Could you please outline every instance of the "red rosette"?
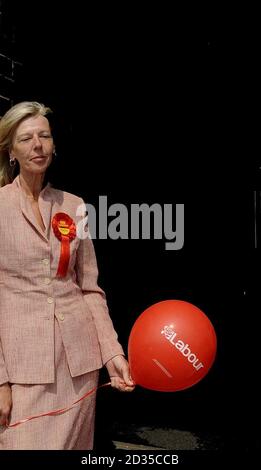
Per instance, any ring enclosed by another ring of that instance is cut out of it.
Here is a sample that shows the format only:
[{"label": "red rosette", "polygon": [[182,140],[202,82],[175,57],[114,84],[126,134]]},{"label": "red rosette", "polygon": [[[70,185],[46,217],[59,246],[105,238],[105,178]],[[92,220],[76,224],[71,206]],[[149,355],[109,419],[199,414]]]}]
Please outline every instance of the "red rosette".
[{"label": "red rosette", "polygon": [[61,247],[59,263],[57,271],[57,276],[61,277],[65,277],[67,272],[69,263],[70,255],[70,243],[76,236],[76,227],[74,222],[72,218],[68,214],[60,212],[61,213],[57,213],[53,216],[52,223],[52,227],[55,235],[61,242]]}]

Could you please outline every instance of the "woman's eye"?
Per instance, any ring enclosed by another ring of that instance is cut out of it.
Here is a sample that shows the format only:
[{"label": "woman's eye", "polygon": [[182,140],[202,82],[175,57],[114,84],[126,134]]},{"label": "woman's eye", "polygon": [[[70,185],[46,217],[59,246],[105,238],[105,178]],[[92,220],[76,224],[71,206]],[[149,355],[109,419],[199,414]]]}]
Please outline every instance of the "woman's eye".
[{"label": "woman's eye", "polygon": [[[51,138],[51,135],[49,134],[41,134],[37,137],[40,138],[47,139]],[[24,137],[19,140],[21,142],[25,142],[30,140],[34,137],[28,136],[26,137]]]}]

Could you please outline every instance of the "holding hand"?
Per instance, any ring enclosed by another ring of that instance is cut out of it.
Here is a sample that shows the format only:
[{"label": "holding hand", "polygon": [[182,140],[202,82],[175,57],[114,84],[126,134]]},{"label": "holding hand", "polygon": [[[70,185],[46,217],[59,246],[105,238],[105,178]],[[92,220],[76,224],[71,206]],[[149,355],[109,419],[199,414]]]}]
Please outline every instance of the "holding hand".
[{"label": "holding hand", "polygon": [[132,379],[131,380],[129,365],[127,361],[122,354],[115,356],[105,364],[111,380],[111,386],[121,391],[129,391],[127,392],[134,391],[135,385]]}]

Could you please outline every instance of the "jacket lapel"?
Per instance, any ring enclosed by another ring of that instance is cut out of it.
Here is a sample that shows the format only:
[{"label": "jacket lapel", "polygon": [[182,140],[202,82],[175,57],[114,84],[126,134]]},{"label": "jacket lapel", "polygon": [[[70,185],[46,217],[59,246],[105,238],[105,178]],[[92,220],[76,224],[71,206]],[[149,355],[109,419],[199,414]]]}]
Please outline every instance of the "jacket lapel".
[{"label": "jacket lapel", "polygon": [[20,186],[18,175],[13,182],[18,192],[19,201],[21,210],[24,216],[30,223],[35,229],[43,239],[49,242],[51,220],[52,204],[52,198],[50,188],[50,182],[45,187],[40,193],[38,201],[39,209],[45,226],[45,230],[43,232],[35,217],[30,201],[24,193]]}]

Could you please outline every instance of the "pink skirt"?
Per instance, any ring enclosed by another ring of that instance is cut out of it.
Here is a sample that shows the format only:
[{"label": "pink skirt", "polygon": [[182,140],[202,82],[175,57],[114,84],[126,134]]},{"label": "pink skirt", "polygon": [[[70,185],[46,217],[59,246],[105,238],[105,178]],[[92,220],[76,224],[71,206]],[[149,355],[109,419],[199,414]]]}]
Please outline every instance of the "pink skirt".
[{"label": "pink skirt", "polygon": [[[13,428],[0,427],[0,450],[89,450],[93,448],[96,398],[96,391],[70,410],[58,415],[41,417],[27,422]],[[13,403],[10,424],[30,416],[43,413],[68,406],[90,390],[98,385],[99,371],[96,370],[80,376],[72,378],[70,374],[62,341],[58,322],[55,319],[55,351],[56,379],[55,383],[36,385],[11,384]]]}]

